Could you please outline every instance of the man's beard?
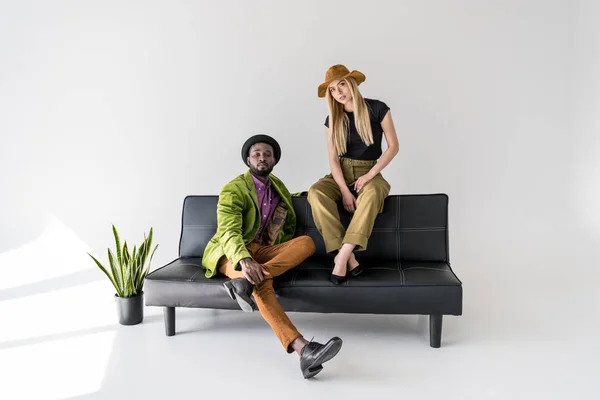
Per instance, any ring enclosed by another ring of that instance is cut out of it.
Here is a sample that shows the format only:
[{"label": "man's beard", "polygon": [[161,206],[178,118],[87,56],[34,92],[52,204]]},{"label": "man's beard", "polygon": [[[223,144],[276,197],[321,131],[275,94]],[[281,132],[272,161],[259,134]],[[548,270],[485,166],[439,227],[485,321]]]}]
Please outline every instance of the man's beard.
[{"label": "man's beard", "polygon": [[273,168],[274,167],[271,167],[265,170],[260,170],[250,165],[250,170],[253,175],[261,177],[265,177],[269,175],[272,172]]}]

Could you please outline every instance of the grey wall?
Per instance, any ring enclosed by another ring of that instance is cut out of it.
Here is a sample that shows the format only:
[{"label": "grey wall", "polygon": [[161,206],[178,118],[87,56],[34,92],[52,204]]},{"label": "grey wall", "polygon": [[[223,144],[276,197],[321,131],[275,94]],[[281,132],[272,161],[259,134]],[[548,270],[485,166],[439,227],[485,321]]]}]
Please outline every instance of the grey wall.
[{"label": "grey wall", "polygon": [[275,170],[292,191],[300,191],[328,172],[323,122],[328,108],[315,94],[328,66],[341,62],[368,75],[361,89],[364,96],[381,99],[390,105],[400,141],[400,153],[383,172],[392,185],[392,194],[442,192],[450,194],[451,254],[455,268],[470,287],[470,302],[515,271],[526,281],[542,276],[555,280],[568,269],[585,268],[600,238],[598,138],[598,29],[592,14],[599,8],[593,1],[370,1],[240,1],[2,2],[0,14],[0,179],[0,279],[6,288],[63,272],[92,268],[84,251],[103,253],[111,243],[110,224],[115,223],[130,242],[139,241],[143,232],[153,225],[159,245],[155,268],[176,257],[182,200],[186,194],[217,194],[224,183],[245,170],[238,153],[242,142],[254,132],[269,132],[281,142],[284,156]]}]

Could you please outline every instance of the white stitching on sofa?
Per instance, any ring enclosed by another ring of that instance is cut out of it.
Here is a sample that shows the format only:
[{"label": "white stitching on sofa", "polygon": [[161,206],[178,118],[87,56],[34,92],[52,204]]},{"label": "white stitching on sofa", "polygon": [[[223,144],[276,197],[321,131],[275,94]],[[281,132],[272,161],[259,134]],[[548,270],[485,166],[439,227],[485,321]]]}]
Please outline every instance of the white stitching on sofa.
[{"label": "white stitching on sofa", "polygon": [[446,228],[444,227],[425,227],[421,228],[403,228],[400,230],[407,231],[435,231],[446,230]]},{"label": "white stitching on sofa", "polygon": [[401,263],[402,262],[398,262],[400,263],[400,269],[402,278],[402,282],[400,282],[404,285],[406,281],[404,273],[404,268],[402,268]]},{"label": "white stitching on sofa", "polygon": [[189,280],[189,281],[193,281],[196,276],[199,275],[202,271],[202,269],[201,269],[195,273]]},{"label": "white stitching on sofa", "polygon": [[397,266],[399,269],[398,261],[399,263],[400,257],[400,239],[399,222],[400,204],[399,199],[396,199],[396,227],[395,231],[396,247],[396,256]]},{"label": "white stitching on sofa", "polygon": [[439,268],[425,267],[408,267],[410,268],[405,268],[406,270],[415,269],[421,269],[432,270],[444,272],[452,272],[449,270]]}]

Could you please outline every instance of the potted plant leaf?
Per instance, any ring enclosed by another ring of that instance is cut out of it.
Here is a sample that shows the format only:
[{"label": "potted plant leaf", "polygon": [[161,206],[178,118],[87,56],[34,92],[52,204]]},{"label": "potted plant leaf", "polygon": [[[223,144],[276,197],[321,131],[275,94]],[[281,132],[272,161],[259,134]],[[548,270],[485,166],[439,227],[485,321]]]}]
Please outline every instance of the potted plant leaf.
[{"label": "potted plant leaf", "polygon": [[143,290],[144,280],[149,271],[152,258],[158,245],[152,249],[153,231],[151,227],[148,236],[144,235],[144,239],[139,248],[135,246],[130,253],[126,240],[122,245],[117,230],[113,224],[112,229],[115,242],[115,253],[109,247],[108,252],[109,269],[105,267],[97,258],[88,253],[95,263],[109,278],[116,290],[115,297],[119,321],[123,325],[134,325],[142,322],[144,314]]}]

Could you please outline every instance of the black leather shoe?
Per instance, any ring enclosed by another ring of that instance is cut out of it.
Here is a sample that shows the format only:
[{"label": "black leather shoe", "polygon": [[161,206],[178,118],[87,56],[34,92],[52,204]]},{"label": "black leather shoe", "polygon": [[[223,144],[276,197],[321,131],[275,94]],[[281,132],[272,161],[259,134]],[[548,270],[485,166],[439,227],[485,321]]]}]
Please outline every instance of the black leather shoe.
[{"label": "black leather shoe", "polygon": [[342,339],[335,337],[328,341],[325,345],[312,341],[305,345],[300,356],[300,366],[305,379],[310,379],[323,370],[322,364],[330,360],[337,355],[342,346]]},{"label": "black leather shoe", "polygon": [[339,276],[332,273],[330,277],[331,282],[337,285],[340,285],[344,283],[347,279],[347,277],[345,276]]},{"label": "black leather shoe", "polygon": [[244,312],[252,312],[256,309],[256,305],[254,301],[251,297],[254,289],[254,285],[244,278],[235,278],[237,279],[232,279],[223,283],[223,285],[232,299],[237,301],[239,305]]},{"label": "black leather shoe", "polygon": [[350,271],[349,273],[351,277],[355,277],[359,275],[363,272],[364,268],[365,267],[361,264],[359,264],[359,265]]},{"label": "black leather shoe", "polygon": [[[347,275],[345,276],[341,276],[331,273],[330,279],[332,283],[337,284],[335,285],[340,285],[346,281],[347,279]],[[332,267],[335,268],[335,263],[333,263]]]}]

